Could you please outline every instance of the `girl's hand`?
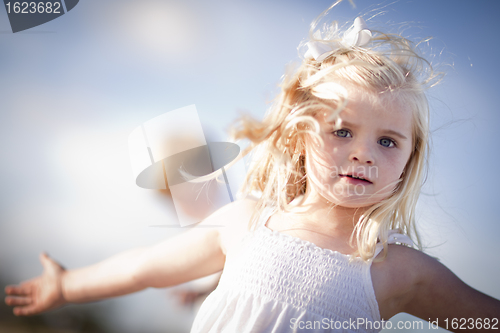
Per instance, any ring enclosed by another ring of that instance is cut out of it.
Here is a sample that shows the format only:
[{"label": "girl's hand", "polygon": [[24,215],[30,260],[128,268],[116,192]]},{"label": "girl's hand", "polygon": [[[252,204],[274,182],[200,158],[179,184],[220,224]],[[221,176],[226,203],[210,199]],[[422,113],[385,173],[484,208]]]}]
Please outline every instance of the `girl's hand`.
[{"label": "girl's hand", "polygon": [[62,288],[62,279],[65,269],[46,254],[42,252],[40,259],[44,269],[42,275],[17,285],[10,285],[5,288],[5,291],[8,296],[4,299],[7,305],[14,306],[13,313],[18,316],[26,316],[33,315],[59,307],[67,303],[63,297]]}]

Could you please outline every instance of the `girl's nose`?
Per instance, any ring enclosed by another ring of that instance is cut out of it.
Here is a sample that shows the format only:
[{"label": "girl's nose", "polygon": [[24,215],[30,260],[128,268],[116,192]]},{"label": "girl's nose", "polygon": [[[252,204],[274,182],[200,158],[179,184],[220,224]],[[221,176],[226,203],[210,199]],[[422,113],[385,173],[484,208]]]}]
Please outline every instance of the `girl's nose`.
[{"label": "girl's nose", "polygon": [[375,161],[374,162],[374,157],[371,149],[369,144],[368,143],[360,142],[356,142],[358,143],[354,143],[354,145],[350,155],[350,161],[365,164],[373,165]]}]

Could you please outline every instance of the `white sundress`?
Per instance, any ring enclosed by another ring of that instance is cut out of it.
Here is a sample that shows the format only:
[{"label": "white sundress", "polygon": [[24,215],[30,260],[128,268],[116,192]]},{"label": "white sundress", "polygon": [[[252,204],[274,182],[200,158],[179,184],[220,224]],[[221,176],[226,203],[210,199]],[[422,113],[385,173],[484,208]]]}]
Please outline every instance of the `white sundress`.
[{"label": "white sundress", "polygon": [[[265,224],[273,212],[273,208],[267,207],[259,220],[257,229],[245,237],[240,251],[228,252],[224,269],[218,287],[210,294],[202,305],[193,324],[191,333],[230,333],[265,332],[377,332],[381,330],[380,315],[370,275],[371,261],[365,262],[360,258],[321,248],[312,243],[293,236],[270,230]],[[389,243],[404,243],[410,245],[411,241],[408,237],[392,231],[389,238]],[[377,251],[383,249],[379,244]]]}]

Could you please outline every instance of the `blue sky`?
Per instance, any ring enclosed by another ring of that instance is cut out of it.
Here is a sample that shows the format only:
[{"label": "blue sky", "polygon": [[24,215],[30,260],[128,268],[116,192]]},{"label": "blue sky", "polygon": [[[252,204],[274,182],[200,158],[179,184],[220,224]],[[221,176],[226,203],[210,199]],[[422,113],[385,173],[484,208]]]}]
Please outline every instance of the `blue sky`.
[{"label": "blue sky", "polygon": [[[71,12],[51,22],[24,32],[12,34],[5,11],[0,8],[0,145],[3,156],[0,168],[0,264],[6,279],[18,281],[40,273],[37,254],[44,250],[71,268],[86,265],[130,247],[148,245],[173,235],[178,231],[147,227],[175,219],[163,197],[134,185],[128,156],[127,143],[129,133],[140,124],[165,112],[195,103],[205,131],[222,141],[229,124],[243,111],[262,117],[288,64],[299,61],[297,46],[307,36],[309,24],[331,2],[298,0],[294,1],[88,1],[82,0]],[[411,27],[404,32],[414,39],[433,37],[429,45],[422,48],[438,70],[447,72],[444,81],[430,92],[433,138],[429,178],[419,206],[419,221],[430,254],[438,257],[461,278],[472,286],[497,298],[500,294],[496,277],[500,275],[498,262],[500,225],[498,215],[500,180],[497,176],[500,119],[499,68],[495,62],[499,52],[497,19],[500,3],[494,1],[403,0],[374,6],[372,1],[357,1],[355,10],[345,1],[330,13],[329,18],[344,22],[376,8],[384,7],[385,12],[368,25],[387,26],[395,33],[402,25]],[[131,325],[149,325],[153,328],[173,324],[162,307],[172,306],[160,291],[148,292],[105,303],[121,308],[118,313],[143,314],[120,316]],[[148,316],[133,304],[150,302],[147,297],[155,298],[157,313]],[[121,331],[123,323],[112,322],[112,326]],[[184,320],[189,321],[190,313],[183,311]],[[178,323],[179,330],[185,329],[186,324]]]}]

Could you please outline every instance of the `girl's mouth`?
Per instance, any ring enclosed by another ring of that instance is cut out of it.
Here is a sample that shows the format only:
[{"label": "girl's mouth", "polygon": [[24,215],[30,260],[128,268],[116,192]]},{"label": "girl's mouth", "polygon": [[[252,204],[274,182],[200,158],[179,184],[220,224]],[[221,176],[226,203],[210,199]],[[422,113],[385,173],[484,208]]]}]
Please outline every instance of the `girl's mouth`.
[{"label": "girl's mouth", "polygon": [[340,178],[344,179],[349,183],[356,185],[363,185],[374,184],[369,180],[360,175],[349,175],[345,174],[347,175],[339,175]]}]

